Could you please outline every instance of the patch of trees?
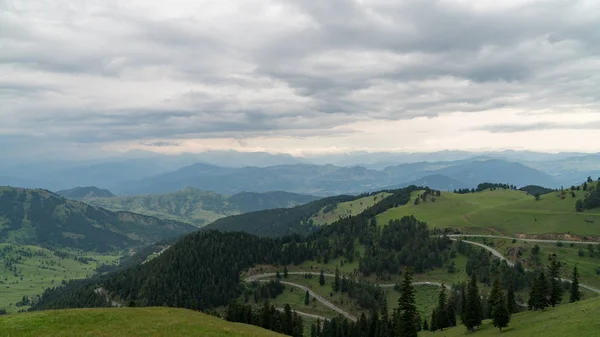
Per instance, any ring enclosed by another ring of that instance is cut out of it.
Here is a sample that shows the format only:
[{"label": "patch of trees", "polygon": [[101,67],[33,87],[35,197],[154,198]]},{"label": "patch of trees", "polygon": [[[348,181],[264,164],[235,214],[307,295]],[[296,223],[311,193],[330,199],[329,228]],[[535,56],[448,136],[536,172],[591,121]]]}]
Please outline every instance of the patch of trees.
[{"label": "patch of trees", "polygon": [[553,192],[555,190],[537,185],[528,185],[523,187],[522,187],[518,190],[524,191],[529,195],[535,196],[537,194],[543,195],[546,194]]},{"label": "patch of trees", "polygon": [[225,319],[232,322],[236,322],[258,326],[263,328],[295,337],[303,337],[303,321],[300,315],[291,310],[290,304],[286,304],[282,311],[278,310],[267,302],[261,307],[255,310],[251,305],[243,304],[235,301],[231,301],[227,308]]},{"label": "patch of trees", "polygon": [[583,201],[581,205],[583,209],[585,209],[590,210],[595,208],[600,207],[600,189],[596,188],[595,190],[590,191]]},{"label": "patch of trees", "polygon": [[393,220],[386,226],[381,229],[375,227],[369,241],[363,257],[359,260],[359,271],[368,276],[374,272],[378,278],[385,278],[391,274],[398,274],[402,266],[414,267],[415,272],[420,273],[438,267],[443,267],[449,256],[450,239],[446,237],[432,237],[425,223],[418,220],[411,215],[398,220]]}]

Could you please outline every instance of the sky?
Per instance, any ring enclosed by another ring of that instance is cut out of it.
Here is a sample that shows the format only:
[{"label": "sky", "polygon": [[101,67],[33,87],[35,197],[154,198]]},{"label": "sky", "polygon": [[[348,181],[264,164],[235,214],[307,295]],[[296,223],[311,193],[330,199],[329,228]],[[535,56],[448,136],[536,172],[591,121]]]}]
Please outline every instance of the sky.
[{"label": "sky", "polygon": [[53,156],[89,156],[139,150],[171,154],[215,150],[262,151],[303,155],[366,151],[423,152],[445,150],[514,150],[600,152],[600,105],[600,2],[593,0],[480,0],[476,1],[456,0],[206,0],[0,0],[0,157]]}]

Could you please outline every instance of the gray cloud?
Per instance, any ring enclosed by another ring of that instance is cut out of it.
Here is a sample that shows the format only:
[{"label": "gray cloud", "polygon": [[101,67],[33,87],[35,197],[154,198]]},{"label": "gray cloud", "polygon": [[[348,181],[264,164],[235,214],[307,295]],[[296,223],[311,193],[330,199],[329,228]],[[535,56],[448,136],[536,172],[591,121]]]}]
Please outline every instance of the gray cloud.
[{"label": "gray cloud", "polygon": [[476,131],[488,131],[494,133],[511,133],[546,130],[559,130],[563,129],[580,130],[600,130],[600,122],[580,123],[563,123],[563,124],[544,122],[539,123],[521,124],[492,124],[470,129]]},{"label": "gray cloud", "polygon": [[[156,1],[136,2],[109,0],[95,4],[34,0],[23,2],[0,0],[0,78],[0,97],[8,103],[0,105],[0,136],[9,134],[78,144],[138,140],[138,144],[177,144],[182,138],[197,138],[284,135],[288,136],[339,135],[346,131],[331,131],[336,127],[362,120],[395,120],[438,116],[458,111],[473,113],[503,108],[530,113],[558,114],[576,111],[600,112],[600,29],[600,4],[588,1],[559,0],[501,3],[489,1],[369,0],[360,2],[349,0],[267,0],[228,6],[228,1],[207,1],[201,5],[175,1],[172,5]],[[598,128],[573,124],[547,123],[520,125],[484,125],[474,129],[500,133],[553,129]]]}]

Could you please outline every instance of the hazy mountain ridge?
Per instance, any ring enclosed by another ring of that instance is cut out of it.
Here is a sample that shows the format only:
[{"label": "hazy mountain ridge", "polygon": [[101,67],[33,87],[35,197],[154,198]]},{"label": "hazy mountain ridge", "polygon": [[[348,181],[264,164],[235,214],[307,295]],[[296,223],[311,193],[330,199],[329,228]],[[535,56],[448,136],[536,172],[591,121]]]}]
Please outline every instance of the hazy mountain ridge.
[{"label": "hazy mountain ridge", "polygon": [[72,189],[58,191],[55,193],[69,199],[82,200],[90,198],[107,198],[114,197],[114,194],[107,189],[100,189],[96,187],[92,186],[86,187],[76,187]]},{"label": "hazy mountain ridge", "polygon": [[165,194],[85,199],[90,204],[117,211],[128,211],[173,220],[190,223],[196,226],[200,227],[223,217],[249,212],[267,209],[294,207],[318,199],[318,197],[279,191],[261,193],[249,192],[242,192],[229,197],[210,191],[205,191],[190,187],[173,193]]},{"label": "hazy mountain ridge", "polygon": [[159,219],[154,217],[127,212],[113,212],[77,201],[69,200],[51,192],[44,190],[25,189],[8,187],[0,187],[0,242],[37,245],[47,247],[65,247],[102,252],[124,249],[154,242],[169,237],[177,236],[195,230],[194,226],[179,222]]}]

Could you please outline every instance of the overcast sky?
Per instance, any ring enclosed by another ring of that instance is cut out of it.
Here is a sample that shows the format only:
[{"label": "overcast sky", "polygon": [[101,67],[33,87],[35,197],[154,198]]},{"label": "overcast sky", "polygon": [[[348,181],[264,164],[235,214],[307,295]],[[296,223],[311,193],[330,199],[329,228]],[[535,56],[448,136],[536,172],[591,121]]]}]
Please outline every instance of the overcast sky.
[{"label": "overcast sky", "polygon": [[545,151],[600,151],[600,23],[600,0],[573,0],[475,0],[243,0],[0,0],[0,155],[78,155],[142,149],[168,153],[213,149],[262,150],[299,155],[357,150],[378,151],[408,151],[522,149]]}]

